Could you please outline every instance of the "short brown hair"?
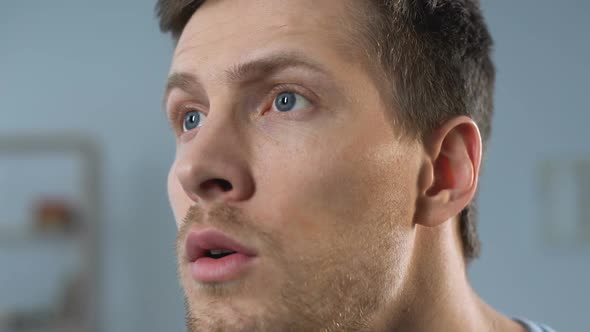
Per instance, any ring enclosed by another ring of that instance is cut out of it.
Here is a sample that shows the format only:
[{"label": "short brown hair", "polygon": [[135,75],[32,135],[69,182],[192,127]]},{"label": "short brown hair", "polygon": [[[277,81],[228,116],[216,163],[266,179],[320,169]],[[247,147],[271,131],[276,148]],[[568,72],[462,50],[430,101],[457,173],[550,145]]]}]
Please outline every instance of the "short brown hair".
[{"label": "short brown hair", "polygon": [[[384,77],[387,81],[387,97],[401,110],[400,114],[392,115],[410,135],[418,139],[424,140],[432,131],[451,118],[462,115],[470,116],[479,127],[485,147],[490,135],[493,109],[493,97],[495,70],[491,58],[492,40],[483,18],[478,0],[365,0],[365,13],[371,18],[364,20],[363,30],[369,57],[377,58]],[[176,42],[190,18],[205,0],[158,0],[156,10],[162,31],[171,33]],[[459,218],[464,257],[468,263],[479,255],[480,245],[476,227],[476,198],[461,212]]]}]

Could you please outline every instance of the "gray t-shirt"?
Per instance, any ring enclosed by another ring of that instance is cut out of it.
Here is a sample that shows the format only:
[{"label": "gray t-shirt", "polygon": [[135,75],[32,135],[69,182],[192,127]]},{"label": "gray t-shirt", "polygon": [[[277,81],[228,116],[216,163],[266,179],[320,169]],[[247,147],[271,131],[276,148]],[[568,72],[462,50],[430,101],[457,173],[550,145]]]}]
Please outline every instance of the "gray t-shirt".
[{"label": "gray t-shirt", "polygon": [[544,325],[532,322],[532,321],[525,319],[514,319],[518,322],[524,326],[531,332],[554,332],[556,331]]}]

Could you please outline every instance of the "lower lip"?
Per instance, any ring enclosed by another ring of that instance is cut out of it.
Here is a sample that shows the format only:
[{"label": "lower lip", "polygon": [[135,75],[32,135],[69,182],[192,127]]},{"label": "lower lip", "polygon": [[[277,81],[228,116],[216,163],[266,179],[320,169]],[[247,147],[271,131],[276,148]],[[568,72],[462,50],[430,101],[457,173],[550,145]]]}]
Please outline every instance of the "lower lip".
[{"label": "lower lip", "polygon": [[248,269],[253,264],[255,257],[239,253],[235,253],[219,259],[204,257],[200,258],[195,261],[190,263],[190,268],[193,278],[198,281],[204,283],[215,283],[228,282],[237,279],[245,273]]}]

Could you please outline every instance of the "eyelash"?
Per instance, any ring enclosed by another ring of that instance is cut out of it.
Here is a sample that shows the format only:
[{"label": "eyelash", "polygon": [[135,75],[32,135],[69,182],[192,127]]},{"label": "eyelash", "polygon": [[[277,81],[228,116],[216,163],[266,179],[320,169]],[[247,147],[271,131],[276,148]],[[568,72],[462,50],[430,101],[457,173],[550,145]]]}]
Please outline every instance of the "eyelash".
[{"label": "eyelash", "polygon": [[[308,90],[296,85],[290,84],[280,84],[271,89],[268,94],[268,97],[263,104],[264,106],[264,114],[270,111],[273,107],[276,99],[278,95],[282,93],[289,92],[293,92],[298,94],[305,98],[309,103],[311,107],[315,107],[317,98],[310,92]],[[303,115],[300,113],[306,113],[306,111],[298,111],[294,112],[287,112],[281,113],[281,116],[287,116],[288,118],[295,119],[299,118]]]},{"label": "eyelash", "polygon": [[187,113],[192,112],[199,112],[205,114],[200,107],[198,107],[193,104],[186,104],[172,110],[170,115],[170,119],[172,130],[180,136],[189,132],[183,132],[184,128],[184,119]]},{"label": "eyelash", "polygon": [[[317,96],[306,89],[294,84],[280,84],[273,87],[266,95],[260,105],[264,105],[259,115],[263,115],[272,110],[276,97],[282,93],[287,92],[293,92],[302,96],[309,101],[312,108],[316,105]],[[199,107],[194,104],[188,103],[176,108],[172,108],[170,119],[172,123],[172,129],[181,135],[196,131],[194,129],[187,132],[183,132],[184,124],[184,118],[188,112],[199,112],[206,115],[206,112],[202,112],[202,107]],[[303,115],[297,113],[306,113],[306,111],[298,111],[296,112],[287,112],[279,114],[283,117],[285,116],[292,119],[298,119]]]}]

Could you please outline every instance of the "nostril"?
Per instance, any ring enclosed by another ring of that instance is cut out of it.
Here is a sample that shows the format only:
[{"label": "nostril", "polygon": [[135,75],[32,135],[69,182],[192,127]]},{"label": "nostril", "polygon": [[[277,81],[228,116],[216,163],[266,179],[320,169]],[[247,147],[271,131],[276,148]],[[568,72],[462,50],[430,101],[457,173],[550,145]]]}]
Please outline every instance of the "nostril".
[{"label": "nostril", "polygon": [[221,179],[216,180],[218,181],[219,185],[225,193],[226,192],[232,190],[233,188],[232,184],[228,181]]},{"label": "nostril", "polygon": [[223,192],[226,192],[232,190],[233,188],[232,184],[228,181],[223,179],[211,179],[202,184],[202,189],[208,192],[211,188],[215,187],[219,187]]}]

